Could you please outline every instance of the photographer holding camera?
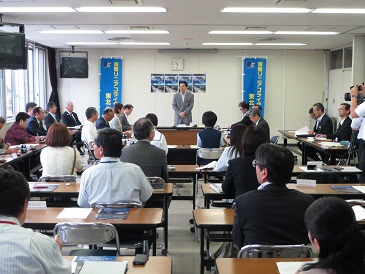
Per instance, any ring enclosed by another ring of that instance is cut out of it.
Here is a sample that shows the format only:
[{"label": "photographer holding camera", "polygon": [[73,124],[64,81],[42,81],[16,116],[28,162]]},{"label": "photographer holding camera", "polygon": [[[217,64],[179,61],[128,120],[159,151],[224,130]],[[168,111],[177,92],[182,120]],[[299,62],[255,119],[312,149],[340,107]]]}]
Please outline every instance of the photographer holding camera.
[{"label": "photographer holding camera", "polygon": [[365,105],[362,100],[358,100],[360,95],[361,98],[365,92],[364,87],[364,83],[351,87],[350,93],[351,101],[350,107],[351,113],[353,120],[351,127],[354,128],[359,128],[358,139],[358,145],[359,167],[363,172],[359,177],[359,183],[365,183],[365,178],[364,174],[365,168],[365,114]]}]

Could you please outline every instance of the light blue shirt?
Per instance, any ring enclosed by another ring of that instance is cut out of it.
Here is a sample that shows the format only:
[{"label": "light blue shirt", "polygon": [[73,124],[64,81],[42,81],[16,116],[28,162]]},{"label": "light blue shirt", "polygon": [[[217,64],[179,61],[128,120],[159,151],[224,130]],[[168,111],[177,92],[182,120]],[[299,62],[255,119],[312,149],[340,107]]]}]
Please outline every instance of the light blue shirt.
[{"label": "light blue shirt", "polygon": [[256,189],[261,190],[265,188],[265,186],[272,184],[273,183],[267,182],[266,182],[262,184]]}]

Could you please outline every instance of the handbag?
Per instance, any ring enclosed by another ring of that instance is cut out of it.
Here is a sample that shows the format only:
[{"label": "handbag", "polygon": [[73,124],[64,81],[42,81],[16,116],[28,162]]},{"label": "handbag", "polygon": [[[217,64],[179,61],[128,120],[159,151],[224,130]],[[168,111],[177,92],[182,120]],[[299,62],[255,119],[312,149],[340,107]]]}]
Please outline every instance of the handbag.
[{"label": "handbag", "polygon": [[74,171],[76,159],[76,152],[75,148],[73,148],[74,152],[74,158],[72,167],[71,174],[72,176],[74,173]]}]

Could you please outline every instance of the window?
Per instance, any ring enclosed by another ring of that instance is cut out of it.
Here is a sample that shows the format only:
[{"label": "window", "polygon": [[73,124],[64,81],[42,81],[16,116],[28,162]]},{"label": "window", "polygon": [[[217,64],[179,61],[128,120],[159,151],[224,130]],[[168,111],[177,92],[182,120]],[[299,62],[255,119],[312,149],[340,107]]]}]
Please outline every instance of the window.
[{"label": "window", "polygon": [[28,61],[27,70],[0,70],[0,116],[4,116],[8,121],[14,120],[17,113],[25,110],[25,106],[27,102],[35,102],[41,106],[45,106],[47,101],[46,86],[46,51],[45,49],[33,44],[27,44],[28,50]]},{"label": "window", "polygon": [[351,68],[352,66],[352,47],[346,47],[348,48],[337,49],[339,50],[334,50],[330,52],[330,69],[334,69]]}]

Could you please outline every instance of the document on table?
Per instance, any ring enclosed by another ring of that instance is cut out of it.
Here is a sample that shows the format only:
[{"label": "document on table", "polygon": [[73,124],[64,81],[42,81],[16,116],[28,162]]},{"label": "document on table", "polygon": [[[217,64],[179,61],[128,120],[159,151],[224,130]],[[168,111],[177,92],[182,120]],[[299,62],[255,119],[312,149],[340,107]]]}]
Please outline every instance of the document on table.
[{"label": "document on table", "polygon": [[55,218],[64,219],[86,219],[90,213],[92,209],[93,208],[64,208],[63,211]]},{"label": "document on table", "polygon": [[354,186],[352,187],[358,190],[363,193],[365,193],[365,186]]},{"label": "document on table", "polygon": [[358,205],[356,205],[352,207],[353,210],[355,214],[356,220],[357,221],[365,219],[365,210],[362,206]]},{"label": "document on table", "polygon": [[293,262],[278,262],[276,263],[280,274],[292,274],[297,272],[304,264],[309,263],[313,263],[316,261],[311,261],[297,262],[291,261]]},{"label": "document on table", "polygon": [[308,131],[311,130],[306,126],[303,127],[295,131],[295,136],[302,135],[308,135]]}]

